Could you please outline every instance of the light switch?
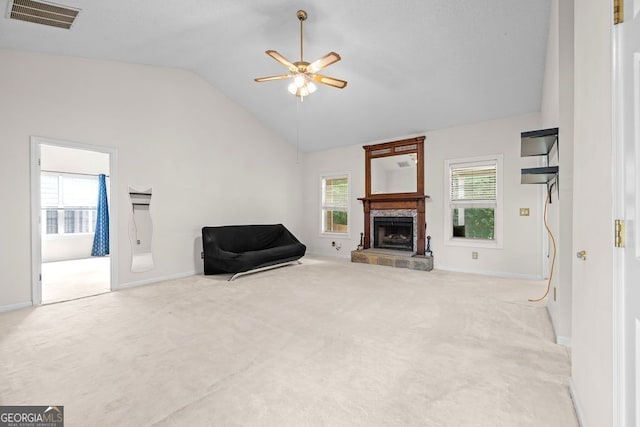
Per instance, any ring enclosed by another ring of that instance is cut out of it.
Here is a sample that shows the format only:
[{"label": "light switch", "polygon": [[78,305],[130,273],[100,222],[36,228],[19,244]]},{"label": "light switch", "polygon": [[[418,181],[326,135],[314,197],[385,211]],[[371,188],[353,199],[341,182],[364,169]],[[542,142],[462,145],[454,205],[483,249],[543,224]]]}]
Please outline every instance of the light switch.
[{"label": "light switch", "polygon": [[520,216],[529,216],[530,213],[529,208],[520,208]]}]

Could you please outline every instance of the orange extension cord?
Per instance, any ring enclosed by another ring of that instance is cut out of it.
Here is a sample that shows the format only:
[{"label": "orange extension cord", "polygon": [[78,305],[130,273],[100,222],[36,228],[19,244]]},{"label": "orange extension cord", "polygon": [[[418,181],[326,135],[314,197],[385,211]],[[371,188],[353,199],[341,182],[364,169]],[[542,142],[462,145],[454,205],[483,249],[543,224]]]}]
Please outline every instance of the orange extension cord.
[{"label": "orange extension cord", "polygon": [[556,257],[556,253],[557,247],[555,238],[548,225],[547,220],[547,211],[548,205],[550,201],[551,193],[552,188],[548,191],[547,196],[545,203],[543,218],[545,229],[546,227],[547,232],[551,239],[553,247],[553,254],[551,266],[546,291],[543,296],[537,299],[530,299],[527,301],[534,302],[539,302],[545,299],[549,293],[553,276],[554,269]]}]

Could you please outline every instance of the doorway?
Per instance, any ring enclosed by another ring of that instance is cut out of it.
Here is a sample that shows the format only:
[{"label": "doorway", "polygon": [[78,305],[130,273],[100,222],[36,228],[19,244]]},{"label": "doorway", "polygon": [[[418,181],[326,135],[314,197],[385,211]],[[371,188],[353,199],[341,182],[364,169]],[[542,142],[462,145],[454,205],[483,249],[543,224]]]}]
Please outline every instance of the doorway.
[{"label": "doorway", "polygon": [[36,137],[32,137],[32,238],[33,256],[32,275],[33,279],[32,301],[34,305],[58,302],[109,292],[113,287],[115,248],[112,230],[115,213],[111,189],[114,185],[115,150],[107,148]]}]

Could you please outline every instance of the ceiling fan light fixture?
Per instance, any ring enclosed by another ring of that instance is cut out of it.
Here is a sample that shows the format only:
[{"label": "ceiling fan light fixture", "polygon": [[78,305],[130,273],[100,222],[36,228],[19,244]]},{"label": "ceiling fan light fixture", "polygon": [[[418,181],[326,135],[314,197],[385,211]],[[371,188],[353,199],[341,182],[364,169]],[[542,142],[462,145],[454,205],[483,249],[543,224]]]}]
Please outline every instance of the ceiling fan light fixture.
[{"label": "ceiling fan light fixture", "polygon": [[269,77],[264,77],[253,79],[257,82],[261,82],[286,79],[294,79],[288,86],[288,91],[296,96],[302,98],[316,91],[317,88],[313,81],[329,86],[341,89],[345,88],[347,84],[346,81],[318,74],[317,72],[336,62],[341,60],[340,55],[335,52],[330,52],[321,58],[311,63],[304,61],[303,56],[303,23],[307,18],[307,13],[303,10],[298,10],[297,15],[300,22],[300,61],[294,62],[289,61],[276,51],[268,49],[265,53],[287,68],[291,73]]},{"label": "ceiling fan light fixture", "polygon": [[293,84],[294,82],[295,86],[299,88],[304,86],[307,82],[307,79],[301,74],[297,74],[294,78]]},{"label": "ceiling fan light fixture", "polygon": [[292,94],[298,97],[303,98],[303,97],[313,93],[316,91],[317,87],[313,82],[306,82],[301,86],[297,86],[295,82],[288,85],[288,91]]}]

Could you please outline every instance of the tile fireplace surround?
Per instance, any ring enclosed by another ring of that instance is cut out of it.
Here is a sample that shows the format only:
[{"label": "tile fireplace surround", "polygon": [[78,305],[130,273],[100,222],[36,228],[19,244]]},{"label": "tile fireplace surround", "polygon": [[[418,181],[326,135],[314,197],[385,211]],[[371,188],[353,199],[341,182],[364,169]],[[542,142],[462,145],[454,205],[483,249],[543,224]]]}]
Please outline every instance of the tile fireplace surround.
[{"label": "tile fireplace surround", "polygon": [[411,209],[398,209],[394,210],[372,210],[370,214],[371,214],[370,226],[370,235],[374,236],[374,218],[391,217],[408,217],[412,218],[413,222],[413,248],[417,248],[417,241],[418,237],[417,228],[417,210]]}]

